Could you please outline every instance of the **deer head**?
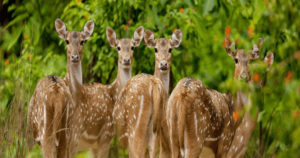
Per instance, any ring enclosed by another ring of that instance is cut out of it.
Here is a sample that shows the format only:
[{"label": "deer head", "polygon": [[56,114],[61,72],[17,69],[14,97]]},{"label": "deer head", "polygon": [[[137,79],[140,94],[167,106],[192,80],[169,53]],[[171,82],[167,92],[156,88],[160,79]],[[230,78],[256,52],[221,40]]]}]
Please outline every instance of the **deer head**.
[{"label": "deer head", "polygon": [[92,34],[94,29],[94,22],[92,21],[88,21],[81,32],[75,31],[67,31],[66,26],[60,19],[56,19],[55,24],[56,30],[60,38],[64,39],[67,45],[67,58],[68,68],[66,77],[71,81],[72,89],[73,87],[73,92],[76,92],[82,83],[82,74],[81,67],[82,51],[84,42],[89,39],[89,38]]},{"label": "deer head", "polygon": [[125,38],[121,39],[117,39],[116,32],[115,34],[114,30],[109,27],[106,30],[107,38],[111,47],[115,48],[118,52],[119,57],[118,62],[119,68],[126,69],[130,69],[131,67],[134,49],[135,47],[139,46],[142,39],[143,38],[144,30],[143,26],[139,26],[135,31],[132,39]]},{"label": "deer head", "polygon": [[226,38],[225,41],[227,45],[225,48],[228,55],[232,57],[234,59],[235,63],[235,67],[234,76],[236,79],[249,81],[250,80],[249,65],[249,61],[252,60],[259,58],[260,53],[260,49],[262,45],[263,41],[263,39],[261,38],[259,38],[258,45],[254,44],[252,49],[250,50],[248,54],[247,55],[243,49],[236,49],[233,51],[232,52],[232,47],[234,44],[234,42],[231,42],[229,38]]},{"label": "deer head", "polygon": [[154,33],[148,30],[146,30],[145,33],[145,42],[148,47],[153,48],[154,48],[155,52],[155,68],[157,68],[159,69],[161,73],[165,73],[169,72],[171,63],[171,58],[172,54],[171,53],[173,48],[177,48],[180,45],[182,37],[182,32],[179,30],[175,31],[172,35],[171,39],[159,38],[161,39],[155,39],[154,34]]},{"label": "deer head", "polygon": [[55,24],[56,30],[60,38],[64,39],[67,45],[67,56],[68,61],[70,61],[74,64],[78,64],[81,60],[82,51],[84,42],[89,39],[89,38],[92,34],[94,29],[94,22],[92,21],[88,21],[85,25],[83,31],[80,32],[76,31],[70,31],[72,32],[67,31],[65,24],[60,19],[56,19]]},{"label": "deer head", "polygon": [[167,84],[165,82],[164,85],[168,93],[169,81],[169,77],[171,62],[172,50],[173,48],[177,48],[180,44],[182,39],[182,33],[180,30],[176,30],[172,35],[173,36],[169,39],[164,38],[156,39],[155,38],[154,33],[148,30],[145,31],[144,39],[147,46],[151,48],[154,48],[155,52],[155,71],[154,75],[158,77],[164,82],[163,76],[166,76],[167,82],[166,80]]}]

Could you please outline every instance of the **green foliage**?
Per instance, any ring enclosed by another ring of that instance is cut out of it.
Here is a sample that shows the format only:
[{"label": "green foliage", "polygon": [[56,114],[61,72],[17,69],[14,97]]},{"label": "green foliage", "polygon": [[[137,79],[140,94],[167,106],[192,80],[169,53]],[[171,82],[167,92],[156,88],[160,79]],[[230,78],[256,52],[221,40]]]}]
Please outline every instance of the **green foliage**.
[{"label": "green foliage", "polygon": [[[231,28],[230,37],[235,40],[238,48],[250,50],[259,37],[263,37],[265,41],[261,50],[260,59],[251,62],[251,72],[259,75],[259,81],[267,81],[265,86],[261,87],[255,82],[246,88],[250,91],[254,107],[259,111],[259,121],[249,144],[246,157],[299,157],[300,143],[299,139],[300,133],[300,79],[300,17],[299,13],[300,3],[296,0],[224,0],[176,0],[155,0],[151,1],[133,0],[88,0],[84,1],[78,0],[69,1],[61,0],[43,1],[33,0],[16,1],[15,3],[4,0],[3,4],[8,7],[8,11],[12,18],[4,25],[0,26],[0,124],[2,128],[0,138],[1,145],[0,156],[17,155],[31,157],[41,156],[41,152],[38,146],[34,146],[29,133],[17,131],[15,135],[9,135],[9,130],[14,127],[8,125],[12,120],[8,118],[15,113],[11,110],[25,110],[18,112],[23,114],[19,121],[14,121],[16,130],[26,126],[26,108],[37,83],[42,77],[52,74],[64,77],[66,70],[66,51],[64,41],[58,37],[54,25],[55,18],[61,18],[65,23],[68,30],[82,30],[85,23],[89,20],[95,20],[95,29],[93,35],[84,46],[82,66],[84,82],[100,82],[106,84],[112,82],[116,75],[118,54],[107,42],[105,31],[106,27],[111,26],[116,32],[118,38],[131,38],[135,29],[141,25],[155,33],[156,38],[163,37],[170,38],[174,29],[180,29],[183,33],[182,45],[172,51],[172,74],[173,88],[181,78],[188,76],[200,79],[208,87],[224,92],[234,93],[239,86],[244,84],[233,80],[234,62],[231,57],[227,55],[223,46],[226,26]],[[154,50],[145,46],[143,41],[140,46],[135,49],[133,65],[133,74],[154,72]],[[263,62],[263,58],[268,51],[274,52],[274,63],[269,72],[265,72],[266,66]],[[117,152],[119,157],[127,155],[126,151],[115,149],[117,142],[113,142],[112,152]],[[31,142],[20,147],[20,142]],[[22,148],[23,153],[18,153],[17,147]],[[80,153],[78,157],[86,154]]]}]

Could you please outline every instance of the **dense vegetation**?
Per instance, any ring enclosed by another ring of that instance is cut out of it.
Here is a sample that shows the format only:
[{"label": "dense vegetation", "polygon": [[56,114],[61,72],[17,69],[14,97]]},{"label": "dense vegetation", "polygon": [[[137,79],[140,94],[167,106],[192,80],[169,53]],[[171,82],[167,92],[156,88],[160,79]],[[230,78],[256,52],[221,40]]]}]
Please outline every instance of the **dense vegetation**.
[{"label": "dense vegetation", "polygon": [[[246,157],[300,157],[300,69],[300,2],[296,0],[158,0],[147,1],[137,0],[75,0],[71,1],[61,0],[42,1],[38,0],[5,0],[0,2],[1,15],[0,42],[0,157],[35,157],[41,155],[41,148],[33,142],[31,134],[28,130],[26,117],[27,113],[27,106],[38,80],[47,75],[53,74],[63,77],[66,72],[66,51],[64,42],[58,37],[54,25],[55,18],[61,18],[66,24],[68,30],[82,30],[84,23],[91,19],[95,21],[95,32],[85,45],[83,52],[83,74],[84,82],[100,82],[106,84],[114,80],[117,70],[117,52],[109,46],[105,33],[105,29],[108,25],[116,31],[118,37],[132,37],[134,30],[141,25],[146,29],[154,31],[157,37],[169,37],[175,29],[181,29],[183,33],[182,46],[172,51],[172,82],[173,88],[179,80],[186,76],[194,77],[202,80],[207,87],[223,92],[234,92],[237,84],[233,79],[234,61],[226,53],[224,47],[224,39],[226,35],[231,37],[237,43],[237,47],[250,50],[259,37],[263,37],[265,41],[262,48],[260,59],[251,62],[251,72],[255,75],[255,79],[250,88],[252,96],[253,104],[259,112],[258,123],[249,144]],[[143,43],[136,49],[134,55],[133,74],[144,73],[154,73],[154,50],[146,47]],[[262,63],[264,55],[270,51],[274,52],[274,63],[269,72],[264,71],[266,65]],[[119,149],[114,141],[111,153],[112,157],[123,156],[127,153]],[[267,78],[266,86],[261,88],[258,83]]]}]

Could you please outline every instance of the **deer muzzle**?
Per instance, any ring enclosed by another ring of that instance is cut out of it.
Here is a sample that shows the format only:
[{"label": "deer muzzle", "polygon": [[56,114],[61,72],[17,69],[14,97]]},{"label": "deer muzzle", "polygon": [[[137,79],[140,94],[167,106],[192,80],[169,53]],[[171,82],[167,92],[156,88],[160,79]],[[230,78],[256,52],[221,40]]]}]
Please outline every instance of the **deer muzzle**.
[{"label": "deer muzzle", "polygon": [[164,71],[168,69],[168,65],[167,61],[163,60],[164,61],[161,61],[159,66],[160,70]]},{"label": "deer muzzle", "polygon": [[124,58],[123,61],[123,65],[127,65],[127,66],[131,64],[131,62],[130,58]]},{"label": "deer muzzle", "polygon": [[79,56],[76,52],[76,54],[71,55],[71,62],[77,63],[79,60]]}]

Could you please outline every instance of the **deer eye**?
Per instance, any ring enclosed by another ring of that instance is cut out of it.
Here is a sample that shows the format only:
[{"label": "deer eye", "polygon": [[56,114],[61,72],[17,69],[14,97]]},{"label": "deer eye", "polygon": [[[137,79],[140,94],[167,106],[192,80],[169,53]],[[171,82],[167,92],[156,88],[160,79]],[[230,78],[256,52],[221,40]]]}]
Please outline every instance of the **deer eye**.
[{"label": "deer eye", "polygon": [[120,51],[122,49],[119,47],[117,47],[117,50]]},{"label": "deer eye", "polygon": [[172,52],[172,48],[170,48],[168,52],[171,53]]},{"label": "deer eye", "polygon": [[236,64],[238,63],[238,59],[236,58],[234,59]]},{"label": "deer eye", "polygon": [[83,45],[85,41],[84,40],[80,42],[80,45]]},{"label": "deer eye", "polygon": [[66,44],[68,45],[69,44],[69,40],[65,40]]},{"label": "deer eye", "polygon": [[133,45],[131,48],[132,52],[134,49]]},{"label": "deer eye", "polygon": [[156,54],[157,52],[157,48],[154,48],[155,52]]}]

